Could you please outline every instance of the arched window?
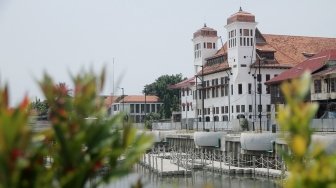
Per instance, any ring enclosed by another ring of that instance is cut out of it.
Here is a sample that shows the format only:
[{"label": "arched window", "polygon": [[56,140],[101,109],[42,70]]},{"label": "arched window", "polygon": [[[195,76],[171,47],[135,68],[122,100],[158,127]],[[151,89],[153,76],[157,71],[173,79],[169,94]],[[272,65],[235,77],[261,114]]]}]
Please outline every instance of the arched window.
[{"label": "arched window", "polygon": [[245,118],[245,115],[241,114],[238,114],[237,117],[237,119],[244,118]]},{"label": "arched window", "polygon": [[227,115],[223,115],[222,117],[222,121],[228,121],[228,116]]},{"label": "arched window", "polygon": [[210,117],[208,116],[206,116],[205,120],[206,122],[210,122]]},{"label": "arched window", "polygon": [[201,117],[198,118],[199,120],[200,123],[202,120],[202,118]]},{"label": "arched window", "polygon": [[214,116],[214,121],[219,121],[219,117],[218,116]]}]

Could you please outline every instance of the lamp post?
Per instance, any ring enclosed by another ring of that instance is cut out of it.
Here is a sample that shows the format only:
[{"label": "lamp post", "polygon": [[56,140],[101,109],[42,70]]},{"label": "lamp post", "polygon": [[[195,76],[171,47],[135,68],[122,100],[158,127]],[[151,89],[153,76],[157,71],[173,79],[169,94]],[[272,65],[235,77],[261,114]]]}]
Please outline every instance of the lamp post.
[{"label": "lamp post", "polygon": [[259,94],[259,109],[258,107],[259,111],[259,118],[260,132],[262,132],[261,117],[262,106],[261,105],[261,94],[262,90],[261,85],[261,69],[260,71],[261,66],[260,65],[261,65],[261,61],[260,61],[261,59],[259,58],[259,81],[258,79],[259,83],[259,92],[258,90]]},{"label": "lamp post", "polygon": [[231,93],[230,88],[230,75],[232,75],[231,71],[228,73],[226,69],[225,72],[227,75],[227,84],[225,80],[224,79],[225,88],[227,85],[228,97],[228,115],[229,113],[228,121],[230,121],[231,112],[230,97]]},{"label": "lamp post", "polygon": [[146,98],[147,94],[146,87],[144,89],[145,98],[145,102],[144,113],[145,114],[144,117],[144,122],[146,119],[147,111],[146,107],[147,109],[147,103]]},{"label": "lamp post", "polygon": [[203,131],[205,130],[205,126],[204,115],[204,97],[205,93],[204,86],[205,82],[204,84],[204,69],[203,65],[201,66],[202,70],[202,119],[203,127]]},{"label": "lamp post", "polygon": [[196,82],[195,87],[196,85],[195,96],[196,108],[195,112],[197,120],[196,118],[196,126],[198,132],[198,114],[199,116],[198,111],[198,102],[197,104],[198,98],[198,81],[197,83],[198,79],[197,72],[195,78],[196,78]]},{"label": "lamp post", "polygon": [[118,88],[122,90],[122,110],[124,113],[124,88]]},{"label": "lamp post", "polygon": [[[186,130],[188,130],[188,107],[189,109],[188,105],[189,107],[187,99],[187,95],[185,95],[186,97],[185,112],[186,110]],[[187,89],[188,89],[188,88],[187,87]],[[188,92],[187,91],[187,93],[188,93]]]},{"label": "lamp post", "polygon": [[212,106],[212,110],[213,120],[214,132],[216,132],[215,127],[215,108],[213,104]]},{"label": "lamp post", "polygon": [[254,90],[255,96],[255,102],[254,103],[255,107],[254,110],[255,108],[254,112],[254,116],[253,127],[253,132],[255,130],[255,126],[257,114],[257,92],[258,92],[256,88],[257,88],[256,83],[256,79],[257,77],[255,72],[254,77],[254,83],[255,89],[254,87],[255,92]]},{"label": "lamp post", "polygon": [[[197,78],[200,78],[201,82],[201,92],[199,93],[201,97],[202,103],[202,108],[201,110],[202,116],[203,132],[205,129],[204,112],[204,97],[205,93],[204,86],[204,74],[203,65],[194,65],[196,66],[200,66],[202,68],[201,71],[201,77],[199,77],[196,73],[196,94],[198,90],[198,87]],[[197,118],[198,116],[198,112],[197,93],[196,95],[196,104]],[[197,132],[198,130],[198,119],[197,121]]]}]

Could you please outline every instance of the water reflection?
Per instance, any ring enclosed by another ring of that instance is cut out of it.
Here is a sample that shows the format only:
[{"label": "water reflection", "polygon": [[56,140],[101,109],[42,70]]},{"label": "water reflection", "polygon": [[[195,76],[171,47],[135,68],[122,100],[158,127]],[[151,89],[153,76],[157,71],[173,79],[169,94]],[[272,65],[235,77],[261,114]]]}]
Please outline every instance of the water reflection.
[{"label": "water reflection", "polygon": [[276,188],[281,187],[279,180],[272,179],[261,177],[257,177],[242,175],[232,175],[215,173],[207,171],[194,171],[191,175],[187,177],[179,176],[160,177],[147,169],[139,165],[134,168],[134,173],[132,173],[126,177],[110,184],[102,187],[111,188],[122,188],[131,187],[140,177],[146,188],[169,188],[173,187],[180,188],[203,188],[207,185],[214,188],[220,187],[229,188],[246,188],[250,187],[255,188]]}]

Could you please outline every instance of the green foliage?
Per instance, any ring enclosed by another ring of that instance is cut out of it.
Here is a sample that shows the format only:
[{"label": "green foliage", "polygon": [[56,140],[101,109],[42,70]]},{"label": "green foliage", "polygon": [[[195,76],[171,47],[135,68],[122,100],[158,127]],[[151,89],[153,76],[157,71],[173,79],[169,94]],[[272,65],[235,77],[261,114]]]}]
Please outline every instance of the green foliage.
[{"label": "green foliage", "polygon": [[0,188],[15,187],[46,187],[50,182],[50,170],[43,168],[43,153],[44,155],[43,145],[38,140],[39,135],[33,136],[27,124],[28,120],[28,114],[29,102],[27,96],[17,107],[11,108],[9,106],[9,100],[7,86],[0,89]]},{"label": "green foliage", "polygon": [[310,127],[310,123],[318,108],[317,103],[307,103],[303,102],[307,93],[309,92],[310,82],[310,78],[309,73],[305,73],[301,79],[294,80],[290,83],[284,83],[281,88],[287,103],[285,107],[280,109],[278,117],[278,121],[282,129],[287,132],[285,135],[288,145],[291,151],[291,155],[285,155],[286,160],[291,174],[286,181],[285,187],[307,188],[308,187],[336,187],[336,154],[330,155],[326,154],[322,145],[316,144],[311,144],[312,129]]},{"label": "green foliage", "polygon": [[155,120],[156,121],[160,119],[160,114],[152,112],[153,113],[151,113],[147,115],[146,114],[145,121],[145,126],[146,128],[151,130],[152,128],[152,124]]},{"label": "green foliage", "polygon": [[[32,134],[28,125],[28,102],[26,98],[19,107],[12,109],[8,108],[7,89],[1,90],[0,113],[0,187],[84,187],[89,181],[103,167],[107,167],[109,171],[103,174],[89,185],[95,187],[102,183],[129,173],[134,163],[138,161],[140,157],[152,144],[152,137],[142,134],[137,136],[135,128],[122,121],[122,115],[108,118],[103,106],[103,102],[98,95],[104,83],[104,72],[98,77],[91,72],[84,72],[72,78],[74,83],[74,91],[73,96],[69,95],[67,87],[61,87],[53,82],[52,78],[45,73],[43,80],[39,82],[41,88],[50,107],[50,118],[52,129],[37,135]],[[44,163],[45,159],[49,159],[48,165]]]},{"label": "green foliage", "polygon": [[163,107],[161,109],[160,114],[162,118],[170,118],[172,113],[172,111],[179,110],[179,91],[177,90],[172,90],[168,89],[168,86],[171,85],[178,83],[182,81],[182,74],[178,74],[174,75],[165,75],[161,76],[154,81],[153,83],[146,85],[144,90],[142,92],[148,95],[154,95],[158,96],[163,103]]},{"label": "green foliage", "polygon": [[45,101],[41,101],[40,99],[36,98],[34,102],[33,100],[30,104],[30,109],[32,110],[36,110],[37,114],[37,115],[42,116],[47,116],[49,107],[48,103]]},{"label": "green foliage", "polygon": [[239,119],[240,121],[239,122],[242,130],[248,130],[248,120],[245,118],[241,118]]}]

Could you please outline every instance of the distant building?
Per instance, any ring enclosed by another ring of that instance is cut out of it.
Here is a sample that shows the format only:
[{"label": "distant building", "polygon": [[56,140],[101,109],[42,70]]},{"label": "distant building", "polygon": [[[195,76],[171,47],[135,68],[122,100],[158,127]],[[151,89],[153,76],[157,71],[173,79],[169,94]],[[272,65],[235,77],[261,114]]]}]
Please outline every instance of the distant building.
[{"label": "distant building", "polygon": [[151,113],[158,113],[163,103],[159,101],[159,97],[155,96],[147,95],[149,96],[141,95],[126,95],[122,96],[109,96],[105,98],[105,105],[108,110],[108,114],[111,116],[115,115],[121,112],[125,113],[129,119],[130,120],[135,123],[142,123],[144,120],[145,116]]},{"label": "distant building", "polygon": [[257,123],[262,122],[262,126],[265,127],[273,123],[272,121],[275,108],[271,103],[270,88],[264,83],[278,75],[282,72],[294,66],[308,58],[324,50],[329,49],[336,48],[336,38],[329,38],[262,34],[257,27],[257,23],[253,14],[243,11],[241,8],[238,12],[230,16],[227,20],[226,31],[227,41],[218,48],[218,41],[222,41],[218,36],[216,30],[205,25],[193,34],[194,58],[194,64],[195,74],[189,79],[173,86],[181,91],[181,109],[182,121],[190,126],[191,121],[194,127],[195,122],[219,122],[218,125],[222,122],[226,122],[239,121],[240,118],[246,118],[253,127]]}]

